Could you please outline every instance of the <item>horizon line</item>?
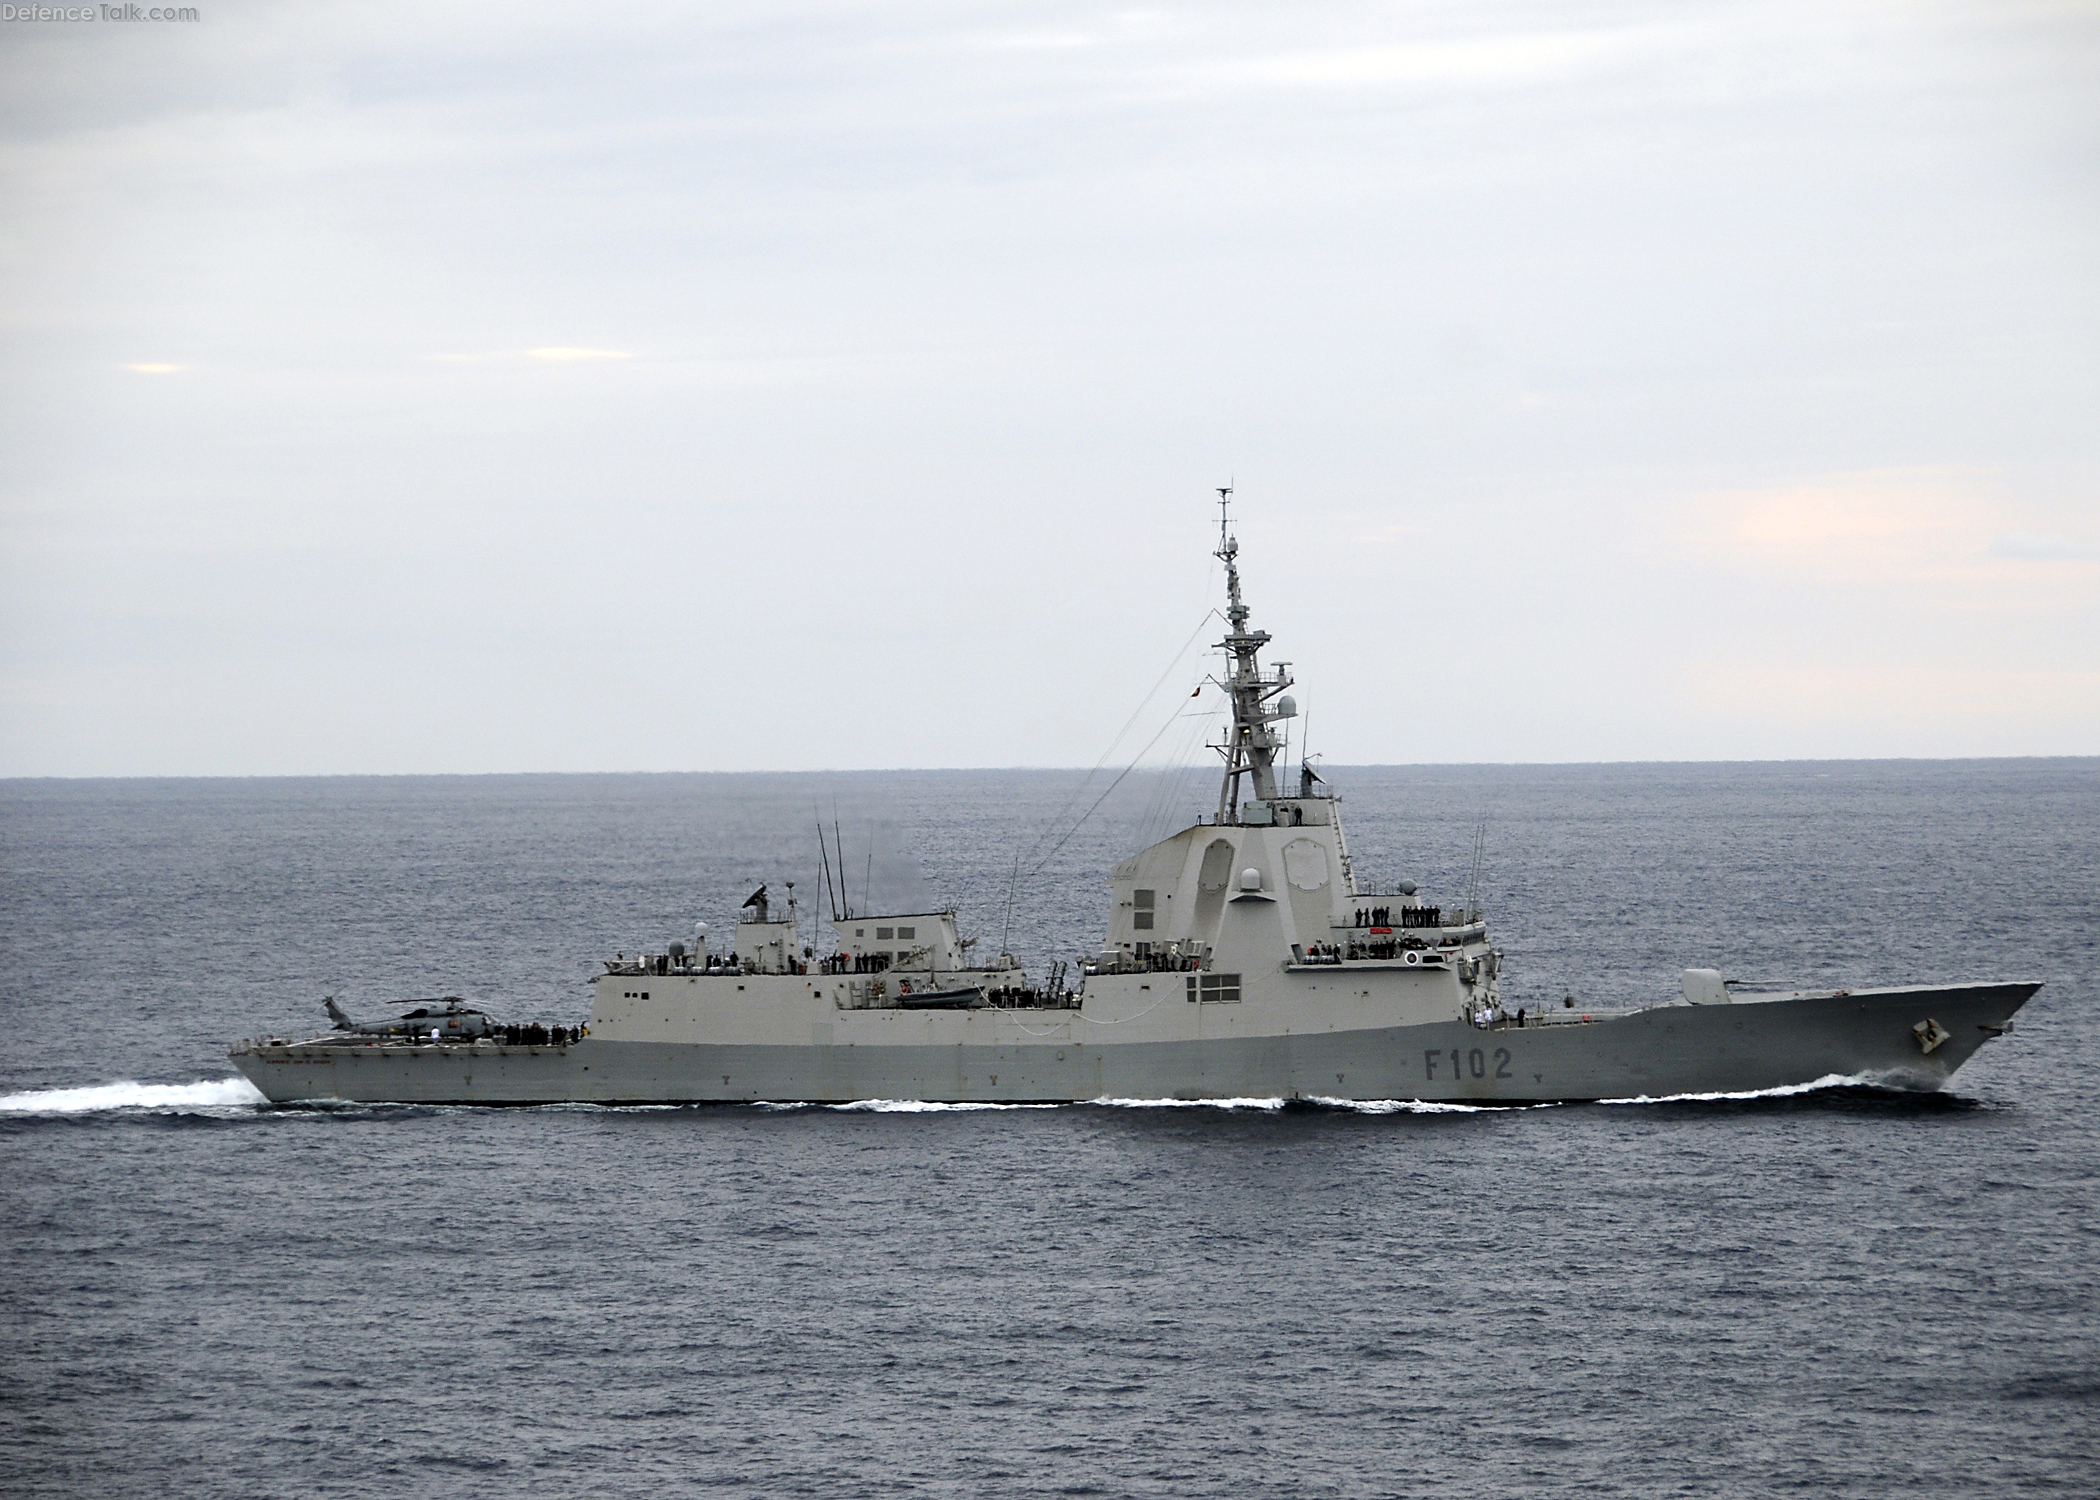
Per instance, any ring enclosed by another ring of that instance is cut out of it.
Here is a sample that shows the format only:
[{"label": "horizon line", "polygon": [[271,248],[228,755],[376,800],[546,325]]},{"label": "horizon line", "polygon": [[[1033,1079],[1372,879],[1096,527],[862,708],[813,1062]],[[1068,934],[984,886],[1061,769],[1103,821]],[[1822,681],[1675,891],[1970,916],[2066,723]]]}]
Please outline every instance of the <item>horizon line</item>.
[{"label": "horizon line", "polygon": [[[270,781],[636,777],[850,776],[925,774],[1052,772],[1097,773],[1102,767],[1018,764],[985,766],[828,767],[785,770],[754,768],[699,770],[679,769],[434,771],[218,772],[196,773],[55,773],[0,775],[0,785],[43,782],[140,781]],[[1538,769],[1669,766],[1901,765],[2100,761],[2100,753],[1973,756],[1897,756],[1616,759],[1549,761],[1511,761],[1336,762],[1331,770]],[[1170,772],[1181,766],[1133,766],[1133,771]]]}]

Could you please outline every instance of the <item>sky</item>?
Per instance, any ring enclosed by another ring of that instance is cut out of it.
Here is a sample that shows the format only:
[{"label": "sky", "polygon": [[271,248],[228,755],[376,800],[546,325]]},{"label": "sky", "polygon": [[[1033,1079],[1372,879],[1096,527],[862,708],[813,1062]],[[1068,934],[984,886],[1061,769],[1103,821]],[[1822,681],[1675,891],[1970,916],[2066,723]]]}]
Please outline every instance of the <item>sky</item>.
[{"label": "sky", "polygon": [[0,23],[0,776],[206,775],[1090,765],[1103,755],[1200,756],[1219,597],[1215,486],[1232,485],[1249,602],[1298,679],[1299,734],[1333,764],[2100,754],[2100,5],[1833,1],[1110,7],[1044,4],[284,5],[201,0],[197,21]]}]

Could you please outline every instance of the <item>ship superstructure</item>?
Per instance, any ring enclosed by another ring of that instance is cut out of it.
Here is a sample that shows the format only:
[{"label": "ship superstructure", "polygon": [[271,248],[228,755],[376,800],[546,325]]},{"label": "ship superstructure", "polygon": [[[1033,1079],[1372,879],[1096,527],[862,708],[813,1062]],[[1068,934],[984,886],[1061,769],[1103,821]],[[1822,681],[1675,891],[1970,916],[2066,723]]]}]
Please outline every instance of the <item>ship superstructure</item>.
[{"label": "ship superstructure", "polygon": [[583,1034],[518,1044],[516,1026],[467,1038],[344,1033],[299,1041],[271,1038],[235,1046],[232,1060],[274,1100],[353,1099],[500,1103],[913,1100],[1035,1102],[1115,1098],[1405,1099],[1514,1102],[1765,1089],[1841,1075],[1935,1088],[1986,1040],[2004,1033],[2037,984],[2010,982],[1737,996],[1712,969],[1685,970],[1680,994],[1634,1012],[1512,1014],[1500,1000],[1501,961],[1478,908],[1425,903],[1412,881],[1385,892],[1358,887],[1336,794],[1304,763],[1286,786],[1281,725],[1296,716],[1288,668],[1261,665],[1269,634],[1253,628],[1223,490],[1218,545],[1227,591],[1220,686],[1230,705],[1216,813],[1125,859],[1109,872],[1110,916],[1100,950],[1031,982],[1009,953],[980,962],[953,909],[867,916],[834,907],[824,948],[793,897],[775,904],[762,884],[743,905],[731,941],[716,952],[705,926],[655,952],[604,961]]}]

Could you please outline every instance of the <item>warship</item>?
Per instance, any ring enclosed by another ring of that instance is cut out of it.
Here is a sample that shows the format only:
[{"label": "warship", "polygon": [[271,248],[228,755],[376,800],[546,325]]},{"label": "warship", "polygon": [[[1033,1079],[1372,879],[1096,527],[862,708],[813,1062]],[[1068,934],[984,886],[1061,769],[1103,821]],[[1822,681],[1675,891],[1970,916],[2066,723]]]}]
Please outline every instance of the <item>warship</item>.
[{"label": "warship", "polygon": [[1001,1104],[1126,1100],[1412,1101],[1488,1105],[1771,1091],[1835,1078],[1900,1089],[1937,1089],[1986,1042],[2006,1034],[2038,983],[1985,982],[1766,993],[1739,993],[1714,969],[1684,969],[1676,994],[1632,1010],[1508,1010],[1501,996],[1503,961],[1477,905],[1434,905],[1408,880],[1387,891],[1362,888],[1352,865],[1338,794],[1301,759],[1294,779],[1281,752],[1295,710],[1288,667],[1260,662],[1271,636],[1251,626],[1224,489],[1217,549],[1227,588],[1218,686],[1230,701],[1216,814],[1130,856],[1109,872],[1110,908],[1101,949],[1032,983],[1009,953],[978,964],[952,910],[859,915],[833,907],[828,935],[761,885],[742,906],[727,943],[711,943],[706,924],[655,952],[601,961],[588,1022],[580,1027],[503,1024],[455,999],[423,1002],[396,1022],[355,1023],[329,998],[333,1031],[301,1039],[275,1035],[234,1044],[229,1058],[272,1102],[359,1101],[500,1105],[907,1101]]}]

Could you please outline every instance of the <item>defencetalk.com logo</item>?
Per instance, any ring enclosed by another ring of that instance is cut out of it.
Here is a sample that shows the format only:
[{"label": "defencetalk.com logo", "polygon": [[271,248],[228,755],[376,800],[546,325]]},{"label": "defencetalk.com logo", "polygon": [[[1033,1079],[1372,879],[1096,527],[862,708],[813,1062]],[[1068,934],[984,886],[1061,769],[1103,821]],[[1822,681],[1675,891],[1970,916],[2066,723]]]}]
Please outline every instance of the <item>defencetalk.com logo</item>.
[{"label": "defencetalk.com logo", "polygon": [[197,22],[201,20],[199,8],[190,6],[165,6],[125,3],[67,6],[20,5],[10,4],[0,5],[0,23],[17,22],[112,22]]}]

